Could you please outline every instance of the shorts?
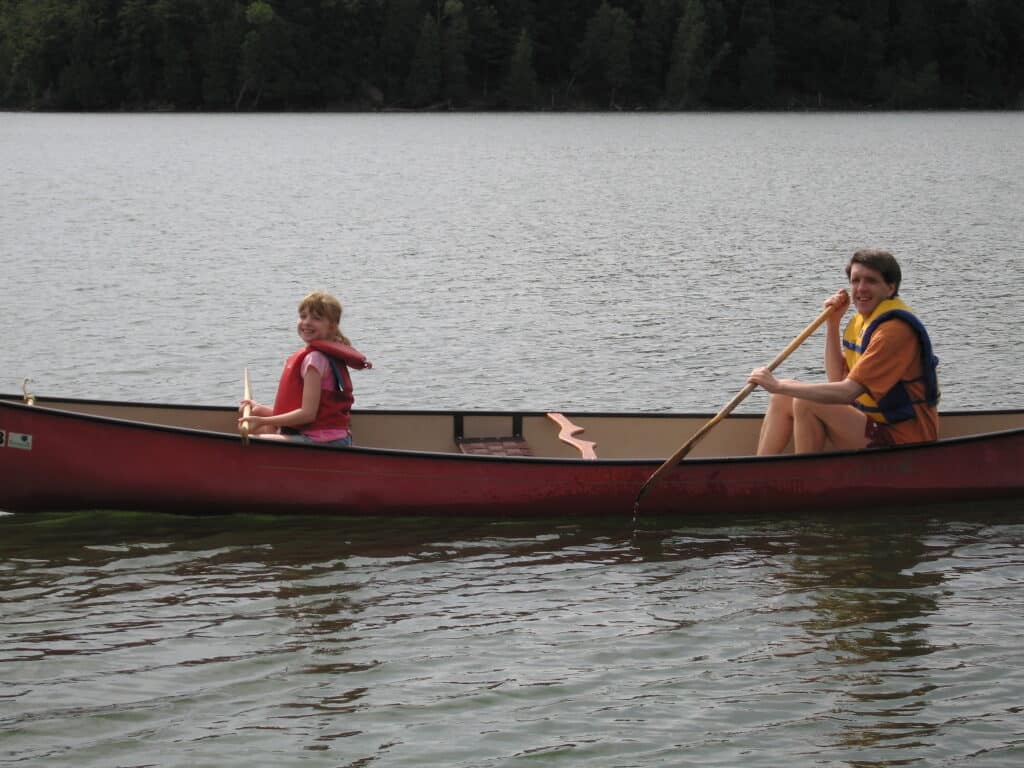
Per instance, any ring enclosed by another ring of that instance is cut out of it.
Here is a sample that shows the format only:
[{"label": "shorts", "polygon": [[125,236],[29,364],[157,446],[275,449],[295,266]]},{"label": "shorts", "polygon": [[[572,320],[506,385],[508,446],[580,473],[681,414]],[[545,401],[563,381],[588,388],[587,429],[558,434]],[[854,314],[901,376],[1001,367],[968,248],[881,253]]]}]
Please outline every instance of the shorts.
[{"label": "shorts", "polygon": [[353,443],[353,437],[351,431],[344,437],[329,441],[323,442],[314,440],[309,436],[295,430],[287,428],[281,428],[280,433],[291,441],[314,445],[334,447],[350,447]]},{"label": "shorts", "polygon": [[864,435],[868,441],[867,448],[873,448],[889,447],[895,444],[891,434],[886,426],[869,417],[868,416]]}]

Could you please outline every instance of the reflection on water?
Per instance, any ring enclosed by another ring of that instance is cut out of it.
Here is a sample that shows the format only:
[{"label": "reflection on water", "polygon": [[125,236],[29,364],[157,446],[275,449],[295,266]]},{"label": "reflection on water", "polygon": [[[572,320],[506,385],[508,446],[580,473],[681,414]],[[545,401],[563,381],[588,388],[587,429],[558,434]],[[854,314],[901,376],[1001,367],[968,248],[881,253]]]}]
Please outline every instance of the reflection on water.
[{"label": "reflection on water", "polygon": [[233,517],[191,518],[123,513],[0,517],[0,577],[4,641],[0,646],[0,725],[5,753],[26,764],[73,765],[151,764],[155,754],[181,754],[180,764],[281,765],[301,754],[311,765],[497,765],[520,758],[602,765],[845,763],[863,765],[932,764],[986,753],[998,761],[1020,744],[1021,630],[1024,524],[1018,504],[1005,504],[951,520],[927,511],[839,520],[813,516],[787,521],[660,520],[642,531],[594,521],[504,522]]},{"label": "reflection on water", "polygon": [[[813,595],[812,616],[799,622],[819,663],[827,658],[829,671],[814,674],[813,684],[831,691],[835,743],[850,748],[866,748],[884,745],[889,750],[900,748],[913,749],[932,742],[923,740],[936,734],[942,723],[928,720],[928,698],[940,688],[932,680],[929,659],[921,659],[939,650],[928,637],[930,617],[940,611],[939,602],[945,577],[941,572],[915,571],[921,564],[949,553],[945,547],[927,544],[930,522],[912,517],[894,527],[887,519],[827,528],[813,532],[813,554],[800,554],[792,560],[792,571],[780,577],[795,588]],[[892,762],[858,761],[862,764],[888,764]]]}]

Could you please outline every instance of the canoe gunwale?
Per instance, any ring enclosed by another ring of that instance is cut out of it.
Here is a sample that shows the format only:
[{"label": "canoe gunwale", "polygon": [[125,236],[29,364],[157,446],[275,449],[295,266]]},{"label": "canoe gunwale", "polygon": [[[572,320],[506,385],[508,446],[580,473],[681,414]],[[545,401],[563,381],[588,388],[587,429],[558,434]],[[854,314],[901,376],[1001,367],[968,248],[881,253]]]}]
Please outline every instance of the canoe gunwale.
[{"label": "canoe gunwale", "polygon": [[[107,415],[87,413],[46,406],[47,401],[86,406],[99,406],[222,413],[233,409],[225,406],[157,403],[70,398],[39,397],[31,405],[23,402],[20,395],[0,394],[0,408],[42,412],[48,416],[106,424],[126,429],[187,435],[236,443],[242,440],[242,435],[200,428],[162,424]],[[288,441],[273,441],[254,438],[248,444],[258,450],[299,450],[356,452],[361,454],[468,462],[501,463],[505,462],[574,465],[587,464],[609,466],[660,465],[665,458],[601,458],[585,460],[580,457],[516,456],[497,456],[438,451],[361,446],[337,447]],[[681,464],[734,464],[807,461],[828,457],[838,458],[877,452],[898,453],[933,450],[940,447],[1011,438],[1024,433],[1024,427],[999,430],[942,438],[937,441],[866,449],[838,450],[815,454],[783,454],[772,456],[713,456],[686,458]],[[546,411],[387,409],[365,409],[366,414],[451,416],[454,420],[462,416],[503,416],[542,417]],[[622,418],[711,418],[705,413],[570,412],[575,416]],[[1021,414],[1021,409],[944,411],[943,416],[971,415],[989,417]],[[729,419],[761,419],[763,414],[731,414]]]},{"label": "canoe gunwale", "polygon": [[[70,397],[36,396],[34,407],[24,403],[22,394],[0,393],[0,404],[41,408],[48,402],[55,402],[86,406],[93,405],[120,407],[217,412],[234,411],[234,406],[199,404],[129,401]],[[553,409],[530,410],[484,409],[473,409],[355,408],[352,413],[360,413],[388,415],[434,415],[501,416],[520,415],[526,417],[542,417]],[[565,409],[561,411],[567,415],[600,417],[673,419],[684,418],[712,418],[714,414],[703,411],[675,412],[657,411],[651,412],[629,411],[585,411]],[[939,415],[952,417],[969,415],[986,416],[1013,415],[1024,413],[1024,408],[997,408],[993,409],[962,409],[941,411]],[[729,415],[728,419],[761,419],[764,413],[734,413]],[[56,408],[47,408],[48,411],[61,412]],[[76,415],[72,410],[67,412]]]}]

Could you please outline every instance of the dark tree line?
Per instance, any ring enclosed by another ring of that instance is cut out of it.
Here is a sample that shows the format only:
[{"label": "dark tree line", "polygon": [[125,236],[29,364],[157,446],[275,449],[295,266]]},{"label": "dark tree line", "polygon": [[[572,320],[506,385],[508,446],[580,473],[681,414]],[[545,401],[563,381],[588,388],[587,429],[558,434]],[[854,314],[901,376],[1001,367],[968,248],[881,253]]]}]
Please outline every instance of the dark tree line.
[{"label": "dark tree line", "polygon": [[0,107],[11,109],[134,110],[424,109],[429,108],[597,109],[1024,108],[1024,0],[0,0]]}]

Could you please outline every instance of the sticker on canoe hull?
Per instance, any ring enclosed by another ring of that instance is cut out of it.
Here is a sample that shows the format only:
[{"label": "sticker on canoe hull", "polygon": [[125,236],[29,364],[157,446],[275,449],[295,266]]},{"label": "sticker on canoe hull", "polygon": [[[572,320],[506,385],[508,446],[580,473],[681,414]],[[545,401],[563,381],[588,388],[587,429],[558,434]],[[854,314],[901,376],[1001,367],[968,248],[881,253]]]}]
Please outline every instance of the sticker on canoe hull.
[{"label": "sticker on canoe hull", "polygon": [[0,448],[5,447],[6,445],[6,433],[4,430],[0,430]]},{"label": "sticker on canoe hull", "polygon": [[32,450],[32,435],[24,433],[8,432],[6,438],[6,444],[8,447],[26,450]]}]

